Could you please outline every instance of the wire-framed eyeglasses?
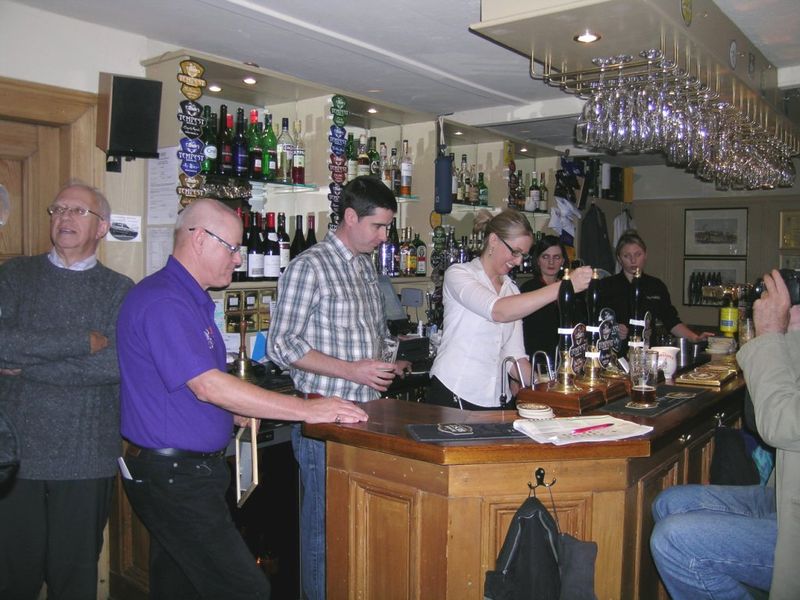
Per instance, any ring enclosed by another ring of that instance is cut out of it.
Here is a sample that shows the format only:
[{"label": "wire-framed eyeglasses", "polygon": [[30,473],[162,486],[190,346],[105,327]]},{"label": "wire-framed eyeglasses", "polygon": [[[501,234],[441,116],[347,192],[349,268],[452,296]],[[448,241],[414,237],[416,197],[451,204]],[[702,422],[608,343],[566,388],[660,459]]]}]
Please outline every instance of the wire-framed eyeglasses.
[{"label": "wire-framed eyeglasses", "polygon": [[[240,245],[232,245],[227,242],[219,236],[205,228],[201,228],[205,233],[214,239],[226,248],[232,256],[238,254],[240,250]],[[198,228],[191,227],[193,228],[187,228],[190,232],[194,231]]]},{"label": "wire-framed eyeglasses", "polygon": [[517,249],[513,249],[504,239],[498,236],[498,238],[509,251],[513,258],[521,258],[526,261],[529,257],[529,254]]},{"label": "wire-framed eyeglasses", "polygon": [[47,213],[52,217],[62,217],[66,215],[74,217],[85,217],[90,214],[95,216],[102,221],[106,220],[101,214],[84,207],[69,207],[58,205],[52,205],[46,209]]}]

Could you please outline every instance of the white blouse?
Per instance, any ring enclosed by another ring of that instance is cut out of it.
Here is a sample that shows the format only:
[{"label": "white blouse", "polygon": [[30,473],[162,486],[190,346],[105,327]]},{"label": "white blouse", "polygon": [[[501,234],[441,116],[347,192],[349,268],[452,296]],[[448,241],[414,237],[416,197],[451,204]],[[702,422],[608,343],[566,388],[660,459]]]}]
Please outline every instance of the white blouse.
[{"label": "white blouse", "polygon": [[500,372],[502,360],[509,355],[519,359],[526,358],[521,320],[506,323],[494,322],[491,315],[494,304],[499,298],[521,293],[509,277],[505,276],[499,295],[484,270],[480,259],[476,258],[469,263],[452,265],[445,272],[443,291],[444,315],[442,339],[431,372],[451,391],[468,402],[482,406],[500,406],[501,383]]}]

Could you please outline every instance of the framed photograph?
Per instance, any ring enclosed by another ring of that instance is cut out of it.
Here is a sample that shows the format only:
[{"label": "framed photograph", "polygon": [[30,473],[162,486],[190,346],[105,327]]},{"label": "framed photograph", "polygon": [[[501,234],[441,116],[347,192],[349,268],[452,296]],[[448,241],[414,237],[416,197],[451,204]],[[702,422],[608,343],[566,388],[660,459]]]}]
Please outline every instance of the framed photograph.
[{"label": "framed photograph", "polygon": [[780,240],[779,249],[786,250],[800,249],[800,210],[790,210],[788,211],[780,211],[780,226],[779,230]]},{"label": "framed photograph", "polygon": [[700,274],[703,281],[713,278],[718,278],[721,284],[742,283],[746,282],[746,259],[696,259],[686,258],[684,262],[683,299],[683,305],[696,305],[701,303],[697,296],[700,292],[691,293],[690,284],[694,275]]},{"label": "framed photograph", "polygon": [[685,255],[747,256],[747,208],[737,209],[685,209]]},{"label": "framed photograph", "polygon": [[779,254],[779,268],[785,268],[797,270],[800,270],[800,254]]}]

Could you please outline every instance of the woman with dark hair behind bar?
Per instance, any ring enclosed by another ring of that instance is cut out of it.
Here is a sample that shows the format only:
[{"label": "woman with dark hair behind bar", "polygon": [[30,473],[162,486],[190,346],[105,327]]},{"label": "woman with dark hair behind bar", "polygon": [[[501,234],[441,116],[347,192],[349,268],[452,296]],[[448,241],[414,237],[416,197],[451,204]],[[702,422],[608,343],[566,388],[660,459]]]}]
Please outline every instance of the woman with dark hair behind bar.
[{"label": "woman with dark hair behind bar", "polygon": [[675,308],[672,304],[666,285],[660,279],[643,273],[647,257],[647,246],[636,230],[626,230],[617,243],[615,254],[623,270],[612,276],[601,280],[600,286],[601,306],[614,309],[619,327],[620,338],[624,340],[628,335],[628,323],[631,317],[630,312],[631,282],[637,270],[641,271],[641,287],[644,300],[643,310],[650,312],[654,320],[660,321],[665,329],[677,337],[686,338],[693,342],[699,342],[714,334],[710,332],[696,333],[681,321]]},{"label": "woman with dark hair behind bar", "polygon": [[[562,277],[564,265],[568,255],[565,246],[557,236],[547,234],[536,243],[533,254],[534,276],[520,287],[521,292],[532,292],[559,281]],[[553,301],[527,316],[523,318],[523,331],[525,350],[530,357],[535,351],[545,351],[554,362],[558,338],[559,314],[557,302]],[[577,299],[575,309],[579,322],[585,322],[585,307],[582,293]]]},{"label": "woman with dark hair behind bar", "polygon": [[[556,300],[559,286],[555,284],[522,295],[507,273],[520,264],[533,244],[533,231],[527,218],[516,210],[508,209],[494,216],[484,210],[476,214],[474,231],[484,231],[484,243],[480,256],[468,263],[451,265],[445,273],[443,290],[444,312],[443,338],[431,371],[432,381],[426,400],[432,404],[476,410],[497,409],[503,382],[500,372],[504,357],[511,356],[518,361],[525,385],[530,383],[530,366],[525,352],[522,333],[521,318]],[[591,268],[585,267],[575,271],[572,280],[576,291],[585,290],[591,278]],[[509,377],[519,379],[517,370],[512,367],[508,369]]]}]

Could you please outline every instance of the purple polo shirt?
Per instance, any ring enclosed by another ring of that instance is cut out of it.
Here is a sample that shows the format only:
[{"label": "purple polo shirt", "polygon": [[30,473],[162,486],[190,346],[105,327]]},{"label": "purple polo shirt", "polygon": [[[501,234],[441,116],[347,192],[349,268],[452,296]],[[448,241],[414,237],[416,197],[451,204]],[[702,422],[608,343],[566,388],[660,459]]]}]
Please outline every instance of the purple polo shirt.
[{"label": "purple polo shirt", "polygon": [[170,255],[166,267],[144,279],[130,290],[121,307],[117,324],[117,347],[121,379],[121,433],[124,438],[144,448],[173,448],[203,452],[212,452],[225,448],[230,440],[233,424],[233,414],[210,403],[199,400],[185,383],[210,369],[226,370],[224,343],[213,319],[214,304],[209,295],[177,260]]}]

